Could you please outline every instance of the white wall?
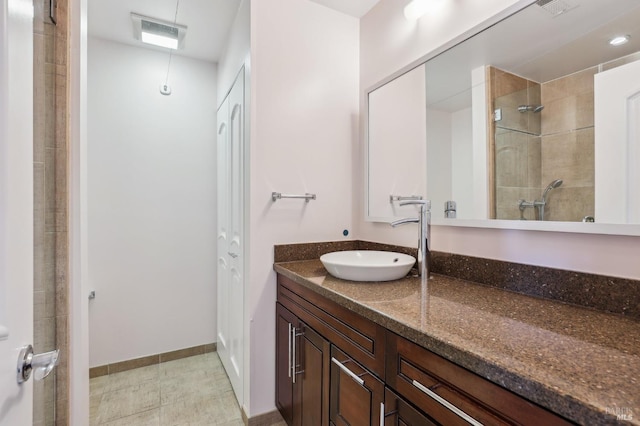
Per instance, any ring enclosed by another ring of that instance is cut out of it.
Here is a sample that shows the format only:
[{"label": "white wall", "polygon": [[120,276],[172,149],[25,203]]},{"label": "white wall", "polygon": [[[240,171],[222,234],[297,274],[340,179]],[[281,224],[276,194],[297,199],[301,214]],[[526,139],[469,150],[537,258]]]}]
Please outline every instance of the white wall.
[{"label": "white wall", "polygon": [[216,326],[215,255],[215,176],[216,64],[173,56],[169,81],[174,93],[169,97],[159,94],[159,85],[165,78],[168,56],[163,53],[91,38],[89,42],[88,77],[88,231],[89,280],[98,297],[90,303],[90,365],[95,366],[214,342]]},{"label": "white wall", "polygon": [[426,176],[426,111],[425,70],[424,66],[420,66],[369,94],[368,112],[370,118],[368,132],[368,161],[369,165],[368,180],[369,193],[368,204],[368,215],[373,218],[406,217],[415,211],[415,206],[400,206],[398,202],[390,203],[389,199],[390,195],[401,196],[419,195],[426,196],[426,179],[415,179],[416,175]]},{"label": "white wall", "polygon": [[[428,192],[425,196],[432,201],[432,218],[444,218],[444,208],[439,208],[445,201],[453,199],[452,162],[452,115],[450,112],[428,108],[426,115],[426,126],[427,164],[426,171]],[[419,179],[420,174],[415,173],[415,180]],[[403,228],[407,228],[406,224]]]},{"label": "white wall", "polygon": [[248,61],[248,57],[250,50],[250,0],[242,0],[235,18],[230,30],[225,50],[218,63],[217,85],[218,89],[216,106],[222,105],[221,104],[236,78],[241,67]]},{"label": "white wall", "polygon": [[[640,238],[636,237],[578,234],[551,232],[521,231],[433,226],[432,231],[432,248],[436,250],[558,268],[640,279],[640,268],[637,261]],[[503,10],[516,4],[517,0],[489,0],[480,2],[473,0],[462,0],[452,1],[437,14],[426,16],[416,22],[409,22],[404,19],[402,9],[405,3],[394,0],[382,0],[360,21],[360,86],[363,91],[388,75],[396,71]],[[392,229],[389,225],[364,222],[362,204],[354,203],[357,209],[356,236],[360,239],[415,246],[417,229],[411,225]],[[362,191],[364,186],[361,181],[363,164],[355,172],[356,188]],[[363,199],[361,194],[356,200]]]},{"label": "white wall", "polygon": [[[452,183],[451,200],[457,201],[457,218],[474,218],[474,185],[473,175],[474,171],[473,154],[473,140],[472,117],[471,108],[465,108],[451,114],[451,144],[452,148],[451,157]],[[442,202],[432,207],[440,211],[444,216],[444,206]]]},{"label": "white wall", "polygon": [[[273,267],[273,245],[283,243],[340,240],[344,229],[352,230],[354,204],[364,204],[353,197],[352,180],[354,152],[358,139],[358,20],[307,0],[282,0],[275,2],[253,0],[251,6],[251,30],[252,100],[250,193],[250,271],[248,291],[251,341],[250,384],[250,416],[275,410],[275,316],[276,282]],[[301,200],[280,200],[274,203],[270,197],[272,191],[287,193],[316,193],[317,200],[306,203]]]}]

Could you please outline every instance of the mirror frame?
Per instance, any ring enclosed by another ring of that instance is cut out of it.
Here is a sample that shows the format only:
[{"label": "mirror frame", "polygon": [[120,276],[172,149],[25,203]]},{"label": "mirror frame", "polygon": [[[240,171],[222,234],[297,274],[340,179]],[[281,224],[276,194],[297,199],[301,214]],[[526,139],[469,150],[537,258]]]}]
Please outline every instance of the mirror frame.
[{"label": "mirror frame", "polygon": [[[369,215],[369,94],[377,89],[469,39],[528,7],[535,4],[538,0],[520,0],[509,7],[421,57],[405,66],[366,89],[363,94],[363,103],[365,112],[363,137],[364,145],[364,222],[375,222],[390,223],[394,218],[374,217]],[[585,223],[581,222],[557,221],[531,221],[488,219],[443,219],[433,219],[431,225],[442,226],[514,230],[559,232],[627,236],[640,236],[640,224]]]}]

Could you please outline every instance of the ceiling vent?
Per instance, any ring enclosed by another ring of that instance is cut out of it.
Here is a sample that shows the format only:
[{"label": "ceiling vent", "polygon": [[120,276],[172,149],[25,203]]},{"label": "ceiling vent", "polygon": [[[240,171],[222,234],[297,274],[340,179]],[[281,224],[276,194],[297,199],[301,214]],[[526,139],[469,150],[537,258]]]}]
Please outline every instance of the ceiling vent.
[{"label": "ceiling vent", "polygon": [[184,40],[187,28],[186,26],[156,19],[133,13],[131,13],[131,18],[133,23],[134,37],[135,39],[145,43],[157,46],[176,50],[184,48]]},{"label": "ceiling vent", "polygon": [[558,16],[567,12],[572,9],[578,6],[571,1],[565,0],[537,0],[536,4],[554,17]]}]

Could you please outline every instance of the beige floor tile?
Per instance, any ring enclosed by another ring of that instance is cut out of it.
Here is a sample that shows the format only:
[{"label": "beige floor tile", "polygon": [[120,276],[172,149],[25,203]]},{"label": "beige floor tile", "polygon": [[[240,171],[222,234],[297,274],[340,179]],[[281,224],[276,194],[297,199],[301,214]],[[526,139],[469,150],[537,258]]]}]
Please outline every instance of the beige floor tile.
[{"label": "beige floor tile", "polygon": [[210,375],[220,371],[224,371],[221,364],[217,358],[217,356],[211,356],[208,354],[206,355],[196,356],[168,362],[160,364],[159,369],[160,380],[183,375],[193,374]]},{"label": "beige floor tile", "polygon": [[90,413],[93,415],[97,415],[98,410],[102,399],[103,394],[98,394],[100,395],[90,395],[89,402],[90,400]]},{"label": "beige floor tile", "polygon": [[89,421],[89,426],[99,426],[99,424],[97,418],[97,413],[93,412],[90,414]]},{"label": "beige floor tile", "polygon": [[108,387],[109,376],[100,376],[90,380],[90,395],[102,395]]},{"label": "beige floor tile", "polygon": [[159,383],[154,381],[138,385],[124,388],[103,394],[98,411],[97,419],[99,423],[104,423],[153,409],[160,407],[160,396]]},{"label": "beige floor tile", "polygon": [[[244,423],[242,419],[236,419],[238,420],[233,420],[228,422],[220,423],[216,423],[216,425],[221,426],[244,426]],[[282,426],[286,426],[286,423],[282,422]],[[279,423],[278,426],[280,425]]]},{"label": "beige floor tile", "polygon": [[224,394],[216,399],[217,406],[218,418],[218,423],[223,423],[236,420],[241,419],[241,411],[239,406],[238,406],[236,398],[232,390]]},{"label": "beige floor tile", "polygon": [[159,373],[159,369],[158,365],[153,365],[151,366],[143,367],[118,373],[108,375],[108,383],[105,392],[112,392],[121,389],[149,382],[156,381],[157,383]]},{"label": "beige floor tile", "polygon": [[102,426],[147,426],[169,425],[174,426],[207,426],[212,425],[235,426],[243,426],[240,409],[237,403],[227,376],[216,352],[201,355],[128,371],[91,379],[91,425]]},{"label": "beige floor tile", "polygon": [[155,409],[136,414],[116,420],[112,422],[101,424],[104,426],[160,426],[160,408]]},{"label": "beige floor tile", "polygon": [[165,426],[198,424],[207,425],[215,425],[221,415],[218,411],[219,407],[215,398],[209,397],[203,397],[205,398],[182,400],[172,404],[166,405],[161,407],[161,425]]},{"label": "beige floor tile", "polygon": [[223,377],[207,375],[195,375],[185,377],[184,375],[163,380],[160,383],[161,406],[174,403],[184,399],[193,398],[199,396],[219,396],[232,390],[231,386],[227,378]]}]

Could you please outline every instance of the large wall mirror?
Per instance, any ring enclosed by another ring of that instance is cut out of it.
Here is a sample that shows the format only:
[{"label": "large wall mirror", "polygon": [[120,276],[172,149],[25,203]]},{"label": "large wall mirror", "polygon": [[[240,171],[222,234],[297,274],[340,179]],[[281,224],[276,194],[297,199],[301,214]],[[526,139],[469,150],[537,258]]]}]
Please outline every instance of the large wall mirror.
[{"label": "large wall mirror", "polygon": [[[398,205],[402,199],[421,197],[431,199],[433,223],[439,224],[640,235],[640,24],[640,0],[568,0],[560,2],[540,0],[421,64],[398,72],[399,76],[367,90],[367,160],[366,216],[369,221],[388,221],[413,213]],[[616,44],[614,37],[627,37]]]}]

